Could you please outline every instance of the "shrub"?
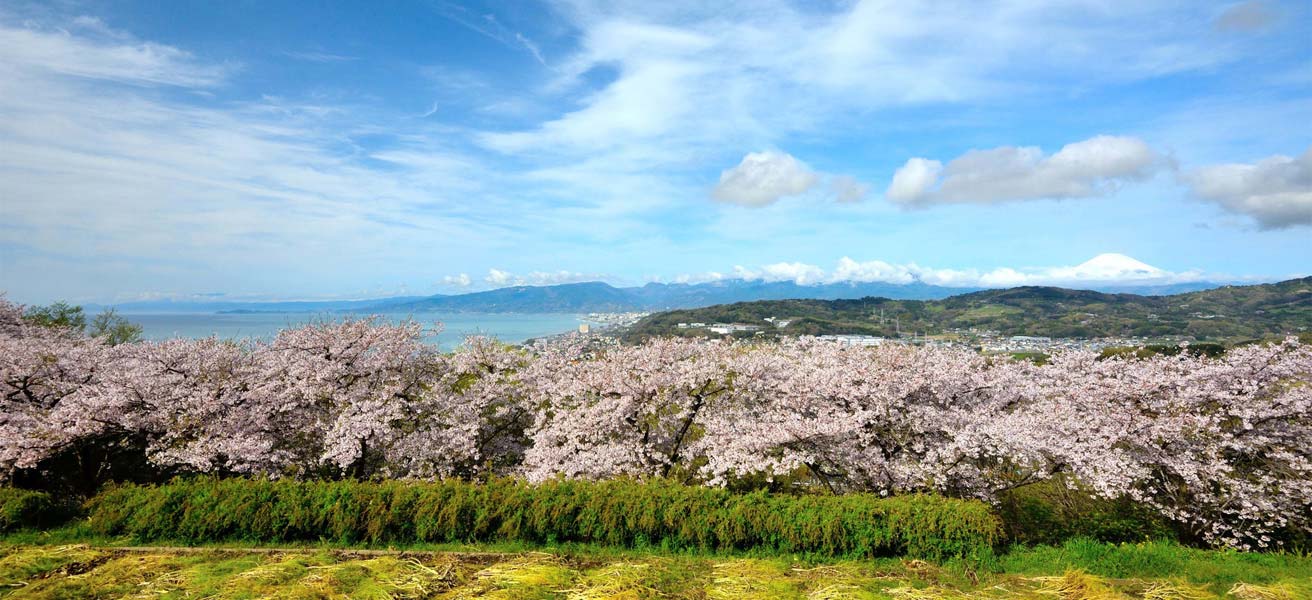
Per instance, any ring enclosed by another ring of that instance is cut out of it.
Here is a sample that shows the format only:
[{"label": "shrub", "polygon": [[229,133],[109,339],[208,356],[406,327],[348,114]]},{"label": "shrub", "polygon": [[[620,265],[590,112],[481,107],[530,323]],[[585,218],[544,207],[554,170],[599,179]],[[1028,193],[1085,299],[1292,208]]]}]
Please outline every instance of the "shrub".
[{"label": "shrub", "polygon": [[1174,539],[1178,537],[1171,524],[1149,507],[1135,502],[1128,498],[1109,499],[1098,496],[1079,486],[1068,486],[1064,478],[1039,482],[1014,489],[1000,495],[997,507],[1009,542],[1028,545],[1043,544],[1059,544],[1071,538],[1089,538],[1103,542],[1140,542],[1149,540]]},{"label": "shrub", "polygon": [[89,502],[91,530],[104,535],[128,535],[144,540],[283,542],[329,539],[345,543],[392,544],[468,542],[588,543],[629,547],[656,546],[674,550],[753,550],[823,556],[863,557],[903,555],[932,559],[986,556],[1000,539],[1000,523],[984,503],[921,495],[886,498],[865,494],[791,496],[759,492],[738,495],[722,489],[679,485],[664,481],[645,483],[628,480],[593,482],[556,480],[535,485],[503,478],[477,484],[462,482],[307,482],[201,478],[175,481],[161,486],[124,485],[109,488]]},{"label": "shrub", "polygon": [[57,522],[63,512],[47,493],[8,487],[0,487],[0,532],[6,532],[24,528],[32,528],[49,525]]}]

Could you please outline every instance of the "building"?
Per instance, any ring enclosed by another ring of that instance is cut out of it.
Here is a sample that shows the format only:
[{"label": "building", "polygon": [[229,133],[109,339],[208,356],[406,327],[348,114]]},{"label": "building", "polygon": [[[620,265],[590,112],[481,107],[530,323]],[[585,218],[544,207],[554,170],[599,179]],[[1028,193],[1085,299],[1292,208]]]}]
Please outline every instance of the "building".
[{"label": "building", "polygon": [[708,330],[715,333],[723,335],[728,335],[740,332],[753,332],[757,331],[761,328],[754,325],[734,324],[716,323],[709,326]]},{"label": "building", "polygon": [[881,345],[887,341],[883,337],[864,335],[852,335],[844,334],[842,335],[826,335],[818,336],[818,339],[835,342],[846,345],[855,346],[877,346]]}]

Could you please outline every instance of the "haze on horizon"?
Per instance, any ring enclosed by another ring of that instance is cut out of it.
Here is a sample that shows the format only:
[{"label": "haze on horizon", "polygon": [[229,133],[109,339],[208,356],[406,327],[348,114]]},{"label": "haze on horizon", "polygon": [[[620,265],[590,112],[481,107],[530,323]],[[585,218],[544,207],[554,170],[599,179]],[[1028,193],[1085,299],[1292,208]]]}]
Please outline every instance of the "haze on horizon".
[{"label": "haze on horizon", "polygon": [[411,2],[379,10],[365,3],[177,3],[2,0],[0,9],[0,290],[18,302],[117,302],[153,298],[295,299],[446,294],[514,285],[603,280],[618,286],[740,278],[805,284],[845,281],[921,282],[958,287],[1085,283],[1267,282],[1312,273],[1312,8],[1292,0],[1104,2],[835,2],[831,3]]}]

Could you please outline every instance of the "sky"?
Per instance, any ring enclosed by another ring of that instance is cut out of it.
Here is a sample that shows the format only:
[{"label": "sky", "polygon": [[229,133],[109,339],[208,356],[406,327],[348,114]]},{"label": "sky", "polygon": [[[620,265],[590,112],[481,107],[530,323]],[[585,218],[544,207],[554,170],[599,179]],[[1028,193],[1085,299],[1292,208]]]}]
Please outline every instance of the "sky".
[{"label": "sky", "polygon": [[919,280],[954,287],[1106,282],[1267,281],[1312,274],[1312,5],[1302,1],[840,2],[259,2],[0,1],[0,288],[15,302],[117,302],[158,298],[304,299],[457,293],[511,285],[600,280],[618,285],[742,278],[806,282]]}]

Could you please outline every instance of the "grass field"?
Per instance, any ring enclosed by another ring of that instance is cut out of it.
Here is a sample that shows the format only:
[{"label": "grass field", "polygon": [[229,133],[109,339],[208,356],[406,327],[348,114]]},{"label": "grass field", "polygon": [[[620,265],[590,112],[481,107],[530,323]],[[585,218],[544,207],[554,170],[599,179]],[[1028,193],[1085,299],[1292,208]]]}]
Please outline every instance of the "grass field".
[{"label": "grass field", "polygon": [[569,550],[500,552],[385,552],[331,548],[256,549],[223,548],[135,549],[107,546],[13,544],[0,545],[0,598],[378,598],[637,599],[641,598],[846,599],[1016,598],[1082,600],[1133,598],[1148,600],[1199,600],[1213,598],[1292,600],[1312,598],[1312,558],[1283,554],[1250,554],[1193,550],[1165,543],[1117,545],[1075,541],[1062,546],[1011,551],[986,568],[900,559],[817,563],[781,558]]}]

